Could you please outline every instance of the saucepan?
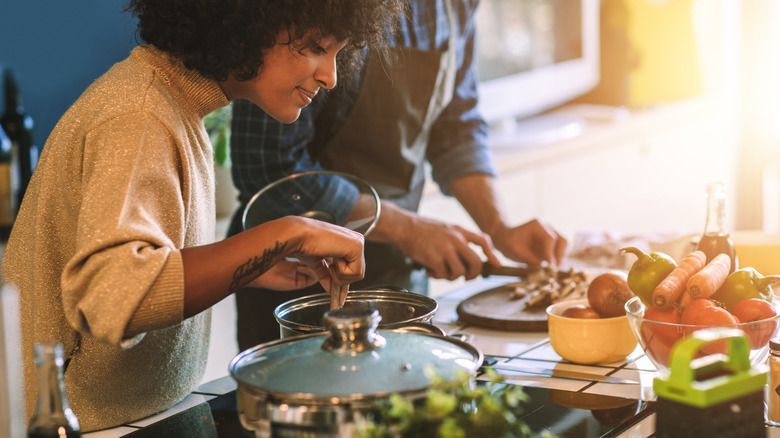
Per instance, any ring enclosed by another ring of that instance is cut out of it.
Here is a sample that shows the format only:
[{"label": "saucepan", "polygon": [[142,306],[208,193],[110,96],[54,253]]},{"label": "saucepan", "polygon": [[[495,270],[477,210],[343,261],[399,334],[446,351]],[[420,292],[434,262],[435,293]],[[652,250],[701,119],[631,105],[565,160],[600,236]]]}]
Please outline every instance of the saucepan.
[{"label": "saucepan", "polygon": [[346,306],[326,313],[324,321],[327,331],[272,341],[241,352],[232,360],[229,369],[237,384],[237,400],[239,420],[244,428],[255,433],[255,437],[351,437],[356,424],[367,419],[367,415],[377,402],[396,394],[410,401],[423,400],[431,383],[430,371],[445,379],[454,379],[460,371],[474,376],[482,364],[484,356],[476,347],[454,338],[428,333],[416,333],[399,330],[377,329],[381,318],[378,311],[356,306]]},{"label": "saucepan", "polygon": [[[376,310],[381,317],[379,328],[385,329],[407,327],[410,332],[415,326],[420,331],[426,329],[421,324],[429,324],[438,308],[437,302],[433,298],[399,289],[384,288],[372,290],[350,291],[347,297],[345,305],[372,310]],[[330,298],[329,294],[322,293],[302,297],[285,302],[278,306],[273,313],[280,326],[280,334],[282,339],[289,337],[321,332],[326,330],[324,316],[330,307]],[[436,333],[439,329],[433,327],[427,331]]]}]

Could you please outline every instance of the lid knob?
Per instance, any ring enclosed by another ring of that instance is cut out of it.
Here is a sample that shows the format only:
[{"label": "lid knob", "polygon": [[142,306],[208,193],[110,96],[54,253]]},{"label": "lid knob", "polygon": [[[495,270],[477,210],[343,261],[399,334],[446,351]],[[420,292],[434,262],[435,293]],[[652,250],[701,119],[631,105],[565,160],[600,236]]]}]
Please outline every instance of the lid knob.
[{"label": "lid knob", "polygon": [[322,345],[322,350],[337,352],[359,352],[368,351],[384,347],[386,343],[385,338],[375,332],[381,319],[378,310],[352,305],[348,305],[325,313],[324,324],[331,334]]}]

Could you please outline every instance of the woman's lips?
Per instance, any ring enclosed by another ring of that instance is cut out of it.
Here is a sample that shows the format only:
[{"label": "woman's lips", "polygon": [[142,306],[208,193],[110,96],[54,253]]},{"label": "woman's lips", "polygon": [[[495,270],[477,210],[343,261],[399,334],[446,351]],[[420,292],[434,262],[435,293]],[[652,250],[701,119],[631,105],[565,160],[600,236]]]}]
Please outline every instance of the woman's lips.
[{"label": "woman's lips", "polygon": [[310,104],[317,93],[316,91],[313,92],[299,87],[297,89],[305,105],[309,105]]}]

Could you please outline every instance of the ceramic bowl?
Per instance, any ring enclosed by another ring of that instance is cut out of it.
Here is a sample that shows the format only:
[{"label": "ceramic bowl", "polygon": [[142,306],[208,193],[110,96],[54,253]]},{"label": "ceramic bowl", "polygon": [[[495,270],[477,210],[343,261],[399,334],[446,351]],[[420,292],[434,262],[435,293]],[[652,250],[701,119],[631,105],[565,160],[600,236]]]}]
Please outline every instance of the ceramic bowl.
[{"label": "ceramic bowl", "polygon": [[568,308],[575,305],[588,304],[587,299],[580,299],[561,302],[549,306],[546,310],[548,317],[548,328],[551,345],[556,353],[566,360],[580,364],[612,363],[620,361],[636,349],[637,342],[629,325],[627,315],[609,318],[590,319],[563,317],[562,313]]},{"label": "ceramic bowl", "polygon": [[[647,356],[659,370],[668,370],[671,352],[674,345],[693,331],[710,328],[737,328],[746,333],[751,345],[749,356],[752,365],[757,365],[765,362],[768,356],[769,340],[777,335],[780,318],[780,312],[773,318],[724,326],[706,325],[690,325],[653,321],[643,317],[648,307],[637,298],[632,298],[625,305],[629,324],[641,347]],[[724,349],[725,343],[719,345],[713,345],[702,349],[697,353],[702,356],[718,353],[727,353]],[[780,311],[779,303],[775,297],[773,304]]]}]

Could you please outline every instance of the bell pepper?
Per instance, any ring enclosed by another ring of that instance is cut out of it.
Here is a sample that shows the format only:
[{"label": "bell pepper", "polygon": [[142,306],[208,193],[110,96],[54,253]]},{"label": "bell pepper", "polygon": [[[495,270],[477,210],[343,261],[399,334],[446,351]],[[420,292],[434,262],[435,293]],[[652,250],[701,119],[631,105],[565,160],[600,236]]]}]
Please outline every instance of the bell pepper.
[{"label": "bell pepper", "polygon": [[647,253],[636,247],[626,247],[619,250],[622,253],[631,253],[639,257],[633,264],[627,276],[627,281],[630,289],[647,307],[652,306],[652,294],[657,285],[673,271],[678,265],[671,256],[661,252],[657,252]]},{"label": "bell pepper", "polygon": [[755,269],[751,267],[747,267],[736,270],[727,277],[724,283],[709,299],[723,303],[728,311],[732,311],[738,302],[750,298],[759,298],[771,302],[773,295],[772,287],[780,284],[780,275],[763,276]]}]

